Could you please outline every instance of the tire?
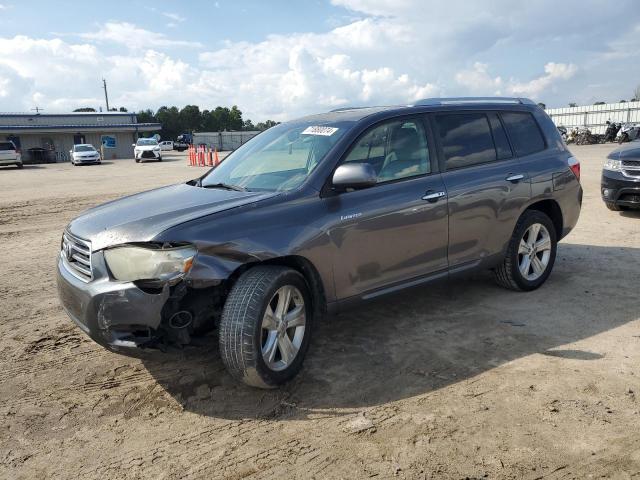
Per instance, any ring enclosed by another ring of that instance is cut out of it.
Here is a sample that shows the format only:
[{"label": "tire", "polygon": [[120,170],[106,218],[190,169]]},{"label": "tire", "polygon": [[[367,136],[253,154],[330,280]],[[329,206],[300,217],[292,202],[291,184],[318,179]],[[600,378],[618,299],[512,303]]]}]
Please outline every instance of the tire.
[{"label": "tire", "polygon": [[140,163],[140,159],[136,158],[135,161],[136,163]]},{"label": "tire", "polygon": [[[547,215],[535,210],[527,210],[522,215],[517,223],[507,249],[505,257],[502,263],[494,269],[495,277],[498,284],[509,289],[519,291],[530,291],[538,288],[546,281],[552,270],[555,261],[557,246],[557,234],[553,223]],[[531,250],[531,242],[529,236],[536,230],[532,228],[535,224],[540,226],[535,238],[539,249]],[[529,253],[522,253],[521,241],[525,244],[522,248],[531,252],[536,258],[536,262]],[[521,269],[525,269],[528,273],[526,277]],[[529,263],[526,263],[525,257],[529,257]],[[547,246],[548,242],[548,247],[543,249],[542,245]],[[542,239],[549,240],[543,243]]]},{"label": "tire", "polygon": [[16,164],[16,165],[18,169],[22,169],[24,167],[23,163],[20,163]]},{"label": "tire", "polygon": [[[292,379],[300,370],[308,347],[312,331],[313,317],[312,301],[307,284],[303,276],[295,270],[280,266],[256,266],[243,274],[236,282],[226,300],[219,328],[219,343],[222,360],[230,374],[235,378],[251,386],[261,388],[274,388]],[[297,309],[299,314],[290,317],[299,325],[288,328],[282,326],[278,312],[283,310],[293,315]],[[280,344],[291,345],[296,351],[288,360],[281,349]],[[268,328],[267,308],[272,312],[273,329]],[[267,354],[272,352],[271,361],[263,357],[263,349]],[[283,306],[288,297],[287,308],[277,308],[282,300]],[[287,291],[291,292],[290,296],[285,295]]]}]

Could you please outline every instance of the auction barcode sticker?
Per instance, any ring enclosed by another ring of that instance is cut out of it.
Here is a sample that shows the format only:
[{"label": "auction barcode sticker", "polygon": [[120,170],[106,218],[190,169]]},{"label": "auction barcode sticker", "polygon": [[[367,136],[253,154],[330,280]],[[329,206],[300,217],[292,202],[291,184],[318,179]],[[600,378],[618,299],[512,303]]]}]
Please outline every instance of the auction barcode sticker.
[{"label": "auction barcode sticker", "polygon": [[330,136],[335,133],[339,129],[334,127],[316,126],[309,126],[300,134],[313,135]]}]

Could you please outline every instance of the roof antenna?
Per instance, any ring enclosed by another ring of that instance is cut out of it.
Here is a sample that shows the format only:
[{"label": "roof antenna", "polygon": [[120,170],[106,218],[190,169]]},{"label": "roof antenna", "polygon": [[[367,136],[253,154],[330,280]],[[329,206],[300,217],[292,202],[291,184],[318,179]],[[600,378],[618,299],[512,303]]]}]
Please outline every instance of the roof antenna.
[{"label": "roof antenna", "polygon": [[36,108],[32,108],[31,111],[36,111],[36,114],[38,114],[41,112],[39,111],[44,111],[44,109],[37,106],[34,107]]}]

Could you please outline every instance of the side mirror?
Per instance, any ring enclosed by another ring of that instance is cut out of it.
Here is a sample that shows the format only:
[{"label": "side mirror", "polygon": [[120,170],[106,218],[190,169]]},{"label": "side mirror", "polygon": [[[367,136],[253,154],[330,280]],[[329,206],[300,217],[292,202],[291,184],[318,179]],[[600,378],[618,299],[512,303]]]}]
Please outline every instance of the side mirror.
[{"label": "side mirror", "polygon": [[136,143],[132,144],[133,145],[131,146],[135,148],[136,144],[134,144]]},{"label": "side mirror", "polygon": [[377,183],[377,175],[372,165],[368,163],[348,163],[339,166],[334,173],[332,180],[333,187],[338,190],[355,189],[360,189],[370,187]]}]

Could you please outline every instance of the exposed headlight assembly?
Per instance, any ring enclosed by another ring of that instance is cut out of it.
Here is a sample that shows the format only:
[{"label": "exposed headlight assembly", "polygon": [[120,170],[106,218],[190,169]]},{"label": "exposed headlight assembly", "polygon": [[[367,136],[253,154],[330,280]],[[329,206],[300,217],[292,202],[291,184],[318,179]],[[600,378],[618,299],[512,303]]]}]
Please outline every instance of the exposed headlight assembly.
[{"label": "exposed headlight assembly", "polygon": [[621,167],[622,163],[621,160],[607,159],[604,164],[603,168],[606,170],[613,171],[621,171]]},{"label": "exposed headlight assembly", "polygon": [[106,262],[114,278],[120,281],[127,281],[150,280],[173,283],[183,277],[190,269],[197,250],[192,246],[187,246],[167,248],[149,248],[137,246],[123,246],[105,250],[104,253]]}]

